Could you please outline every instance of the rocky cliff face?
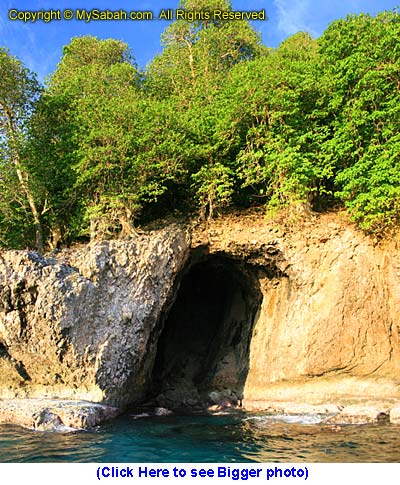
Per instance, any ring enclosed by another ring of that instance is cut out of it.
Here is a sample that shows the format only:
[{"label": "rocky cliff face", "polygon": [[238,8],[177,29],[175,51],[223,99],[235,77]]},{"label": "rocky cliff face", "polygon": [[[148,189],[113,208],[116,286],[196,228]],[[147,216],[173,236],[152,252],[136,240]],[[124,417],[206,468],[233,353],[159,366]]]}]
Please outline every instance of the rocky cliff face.
[{"label": "rocky cliff face", "polygon": [[0,397],[53,397],[79,399],[123,405],[142,397],[145,383],[154,359],[158,319],[168,303],[176,277],[182,270],[188,257],[189,247],[185,232],[174,226],[166,230],[137,237],[129,242],[113,241],[93,244],[59,254],[58,258],[43,258],[31,252],[2,252],[0,258],[1,311],[0,316]]},{"label": "rocky cliff face", "polygon": [[225,398],[251,404],[283,399],[305,400],[311,402],[350,396],[400,397],[399,315],[400,311],[400,259],[395,243],[378,246],[336,216],[314,218],[290,230],[265,223],[261,215],[220,218],[207,228],[186,229],[175,224],[163,230],[139,235],[128,241],[108,241],[63,251],[56,256],[43,258],[31,252],[2,252],[0,256],[0,398],[44,397],[88,400],[122,406],[146,400],[169,406],[213,403]]}]

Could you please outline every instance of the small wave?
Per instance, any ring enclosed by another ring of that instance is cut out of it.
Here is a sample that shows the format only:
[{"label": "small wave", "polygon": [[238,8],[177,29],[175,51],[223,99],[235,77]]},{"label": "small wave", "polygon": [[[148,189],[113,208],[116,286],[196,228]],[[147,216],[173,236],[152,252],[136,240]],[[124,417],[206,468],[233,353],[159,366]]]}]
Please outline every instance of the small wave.
[{"label": "small wave", "polygon": [[302,424],[307,425],[320,424],[324,418],[325,420],[328,415],[314,414],[276,414],[272,415],[254,416],[245,418],[245,421],[253,421],[257,422],[261,424],[280,423],[295,424]]},{"label": "small wave", "polygon": [[54,431],[58,432],[67,433],[73,432],[82,431],[82,429],[79,429],[68,426],[62,425],[57,425],[54,427]]},{"label": "small wave", "polygon": [[62,424],[58,424],[48,429],[39,428],[24,426],[24,428],[34,432],[37,433],[52,433],[56,432],[61,433],[68,433],[80,431],[84,430],[80,428],[75,428]]},{"label": "small wave", "polygon": [[134,419],[134,420],[146,418],[150,417],[152,416],[148,413],[141,413],[139,414],[131,414],[130,417]]}]

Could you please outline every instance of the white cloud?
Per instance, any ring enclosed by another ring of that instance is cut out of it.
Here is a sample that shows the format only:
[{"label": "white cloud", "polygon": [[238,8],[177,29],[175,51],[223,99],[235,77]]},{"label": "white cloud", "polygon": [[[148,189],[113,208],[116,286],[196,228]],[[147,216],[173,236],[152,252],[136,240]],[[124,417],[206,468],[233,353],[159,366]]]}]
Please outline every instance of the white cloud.
[{"label": "white cloud", "polygon": [[315,37],[320,36],[326,28],[334,19],[345,18],[347,14],[363,12],[374,15],[380,11],[394,8],[399,3],[399,0],[347,0],[344,2],[341,0],[332,0],[328,1],[320,0],[273,0],[277,15],[277,31],[286,36],[291,35],[299,31],[306,31]]},{"label": "white cloud", "polygon": [[[278,16],[278,28],[286,37],[300,31],[310,31],[310,24],[307,22],[310,15],[310,10],[312,10],[311,0],[300,0],[296,1],[286,0],[274,0],[274,2]],[[315,32],[310,32],[311,34],[315,34]]]}]

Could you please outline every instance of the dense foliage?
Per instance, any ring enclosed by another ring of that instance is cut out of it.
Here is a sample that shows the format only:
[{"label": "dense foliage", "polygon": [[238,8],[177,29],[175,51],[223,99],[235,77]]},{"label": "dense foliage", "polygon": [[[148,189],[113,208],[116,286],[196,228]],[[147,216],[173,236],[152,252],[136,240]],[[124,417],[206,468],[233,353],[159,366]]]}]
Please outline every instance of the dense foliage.
[{"label": "dense foliage", "polygon": [[[276,49],[267,49],[251,26],[245,21],[175,21],[162,36],[164,50],[140,73],[126,44],[117,40],[99,40],[91,36],[75,38],[64,49],[60,64],[42,88],[33,74],[5,49],[0,49],[0,244],[5,247],[35,247],[40,250],[84,238],[130,234],[133,225],[170,214],[196,214],[209,219],[224,208],[263,205],[269,210],[279,209],[316,211],[342,205],[365,231],[381,234],[399,224],[400,212],[400,15],[396,10],[372,16],[362,14],[333,22],[317,41],[303,31],[287,39]],[[229,0],[183,0],[181,8],[231,8]]]}]

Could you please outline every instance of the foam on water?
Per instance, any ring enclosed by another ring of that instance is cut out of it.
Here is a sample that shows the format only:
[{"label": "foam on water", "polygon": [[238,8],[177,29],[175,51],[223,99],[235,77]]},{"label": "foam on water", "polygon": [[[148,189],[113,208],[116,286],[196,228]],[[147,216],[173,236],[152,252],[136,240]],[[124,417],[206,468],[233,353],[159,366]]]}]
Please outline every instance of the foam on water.
[{"label": "foam on water", "polygon": [[268,414],[270,415],[254,416],[248,417],[243,420],[248,421],[252,421],[257,422],[260,424],[269,424],[277,422],[281,422],[291,424],[302,424],[307,425],[318,424],[331,415],[321,414],[272,414],[274,415]]},{"label": "foam on water", "polygon": [[171,463],[184,462],[289,462],[400,462],[400,426],[387,423],[375,423],[364,425],[331,426],[320,421],[327,415],[282,414],[274,415],[236,413],[228,415],[212,416],[208,415],[188,416],[152,416],[136,419],[132,416],[124,416],[87,431],[74,431],[63,428],[55,432],[36,432],[15,426],[0,426],[0,462],[119,462],[134,463],[165,462]]}]

